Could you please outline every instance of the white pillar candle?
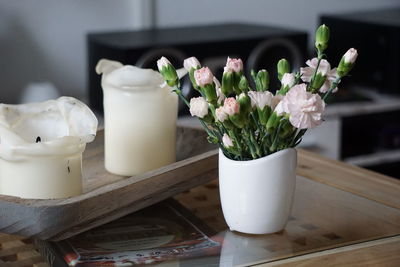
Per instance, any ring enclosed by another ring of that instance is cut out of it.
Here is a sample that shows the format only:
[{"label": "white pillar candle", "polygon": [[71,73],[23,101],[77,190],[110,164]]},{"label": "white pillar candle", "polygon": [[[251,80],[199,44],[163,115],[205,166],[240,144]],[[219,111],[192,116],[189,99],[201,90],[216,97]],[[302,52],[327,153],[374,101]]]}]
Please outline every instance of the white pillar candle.
[{"label": "white pillar candle", "polygon": [[91,142],[95,137],[97,129],[97,118],[85,104],[71,97],[61,97],[56,100],[52,100],[40,103],[13,105],[0,104],[0,194],[9,195],[25,198],[46,199],[71,197],[82,193],[82,154],[87,142]]},{"label": "white pillar candle", "polygon": [[96,72],[102,75],[102,85],[104,97],[105,152],[105,167],[109,172],[120,175],[135,175],[173,163],[176,159],[175,147],[176,143],[176,124],[178,101],[177,95],[171,92],[171,88],[167,86],[159,73],[150,69],[143,69],[128,65],[124,66],[119,62],[102,59],[96,67]]}]

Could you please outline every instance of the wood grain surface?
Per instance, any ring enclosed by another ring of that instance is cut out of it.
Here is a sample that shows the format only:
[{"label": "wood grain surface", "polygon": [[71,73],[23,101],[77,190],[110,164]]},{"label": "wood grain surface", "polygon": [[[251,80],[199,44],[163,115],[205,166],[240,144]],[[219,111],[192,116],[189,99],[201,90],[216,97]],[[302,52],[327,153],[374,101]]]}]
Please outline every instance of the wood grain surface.
[{"label": "wood grain surface", "polygon": [[303,149],[298,149],[298,164],[297,173],[303,176],[314,180],[352,193],[381,203],[394,208],[400,209],[400,180],[390,177],[359,167],[323,157]]},{"label": "wood grain surface", "polygon": [[[216,181],[194,188],[174,197],[198,217],[204,221],[215,230],[220,232],[218,239],[226,243],[234,243],[233,253],[226,258],[231,261],[224,262],[225,266],[235,265],[240,266],[257,264],[277,261],[306,254],[310,254],[332,249],[384,238],[400,235],[400,210],[352,193],[301,176],[297,176],[296,188],[293,209],[288,223],[283,231],[275,234],[258,236],[233,233],[227,230],[220,205],[218,190],[218,182]],[[308,162],[314,167],[314,163]],[[320,267],[323,264],[315,264]]]},{"label": "wood grain surface", "polygon": [[300,267],[305,266],[325,266],[362,267],[373,266],[398,267],[400,264],[400,236],[396,236],[362,243],[338,248],[331,249],[320,252],[313,253],[305,255],[263,264],[256,265],[262,267],[276,266],[283,267],[296,266]]},{"label": "wood grain surface", "polygon": [[[248,236],[227,231],[220,204],[218,183],[216,179],[212,181],[182,192],[174,197],[178,200],[198,217],[219,233],[216,237],[223,241],[225,237],[236,240],[238,250],[228,257],[231,262],[240,265],[257,264],[264,263],[287,266],[320,266],[324,265],[333,266],[399,266],[400,210],[395,207],[396,197],[381,200],[383,195],[375,190],[391,191],[391,187],[396,187],[398,181],[384,176],[386,186],[381,184],[381,175],[358,168],[339,168],[339,173],[333,167],[324,173],[324,177],[318,178],[309,170],[316,170],[322,173],[321,166],[349,165],[338,162],[328,160],[303,150],[299,150],[299,164],[305,164],[298,167],[298,173],[306,177],[298,176],[293,210],[287,226],[284,231],[275,234],[264,236]],[[8,262],[6,266],[26,266],[43,267],[47,266],[35,251],[31,240],[24,237],[0,234],[0,263]],[[368,186],[372,189],[360,191],[360,187],[355,181],[362,182],[364,175],[368,175]],[[348,179],[346,186],[342,185],[344,179]],[[214,173],[209,177],[216,178],[218,173]],[[390,239],[393,235],[398,239]],[[337,175],[343,176],[337,180]],[[393,204],[386,206],[386,202]],[[362,174],[356,174],[360,170]],[[247,258],[247,262],[242,261]]]},{"label": "wood grain surface", "polygon": [[126,177],[110,174],[105,170],[103,160],[104,156],[103,133],[99,132],[94,142],[88,145],[83,160],[84,194],[66,199],[38,200],[32,200],[0,195],[0,232],[20,235],[42,239],[61,240],[113,220],[177,194],[183,191],[214,179],[217,174],[217,152],[214,147],[207,143],[204,132],[198,129],[178,128],[177,140],[178,162],[144,174],[131,177]]}]

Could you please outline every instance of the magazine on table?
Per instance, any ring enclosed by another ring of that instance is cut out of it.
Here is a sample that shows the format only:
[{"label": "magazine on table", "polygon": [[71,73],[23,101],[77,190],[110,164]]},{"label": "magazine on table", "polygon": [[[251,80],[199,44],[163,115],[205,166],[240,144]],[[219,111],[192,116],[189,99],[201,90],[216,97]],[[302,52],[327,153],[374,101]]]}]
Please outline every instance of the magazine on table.
[{"label": "magazine on table", "polygon": [[218,255],[221,248],[221,244],[210,237],[215,233],[195,216],[174,200],[168,200],[136,212],[112,222],[59,242],[36,241],[42,253],[51,266],[74,266],[78,267],[95,266],[124,266],[143,265],[208,256]]}]

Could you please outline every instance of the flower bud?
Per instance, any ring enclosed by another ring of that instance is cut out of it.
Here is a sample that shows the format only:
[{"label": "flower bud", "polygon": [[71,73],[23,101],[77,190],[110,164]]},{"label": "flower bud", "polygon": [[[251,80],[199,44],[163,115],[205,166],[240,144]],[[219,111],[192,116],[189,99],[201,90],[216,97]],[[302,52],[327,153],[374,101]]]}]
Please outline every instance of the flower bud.
[{"label": "flower bud", "polygon": [[223,73],[221,89],[223,94],[226,96],[229,96],[232,92],[233,94],[234,76],[234,75],[232,71],[226,71]]},{"label": "flower bud", "polygon": [[241,93],[237,98],[237,102],[239,103],[240,109],[241,112],[246,113],[251,112],[252,108],[251,101],[250,97],[245,93]]},{"label": "flower bud", "polygon": [[258,117],[259,117],[260,124],[266,126],[269,118],[271,114],[272,110],[271,107],[267,106],[266,105],[263,109],[257,108]]},{"label": "flower bud", "polygon": [[269,73],[264,69],[263,69],[259,71],[258,72],[256,76],[255,82],[256,86],[256,90],[259,91],[267,91],[269,88],[269,81],[270,83]]},{"label": "flower bud", "polygon": [[202,92],[206,98],[209,103],[217,104],[217,99],[218,99],[216,91],[214,84],[206,84],[205,86],[201,88]]},{"label": "flower bud", "polygon": [[351,48],[344,54],[343,58],[344,56],[344,62],[347,64],[354,64],[358,56],[358,53],[356,49],[352,48]]},{"label": "flower bud", "polygon": [[191,69],[197,69],[201,68],[201,64],[200,63],[196,57],[192,57],[185,59],[183,63],[185,69],[186,69],[189,73]]},{"label": "flower bud", "polygon": [[196,116],[200,118],[204,118],[208,113],[208,104],[204,98],[202,97],[194,97],[196,98],[191,98],[190,103],[190,113],[192,116]]},{"label": "flower bud", "polygon": [[319,26],[316,32],[316,37],[315,46],[320,53],[322,53],[328,47],[328,43],[330,35],[330,31],[328,27],[324,24],[320,26]]},{"label": "flower bud", "polygon": [[179,78],[175,69],[166,57],[161,57],[157,62],[157,66],[159,71],[169,86],[173,87],[175,86],[179,86]]},{"label": "flower bud", "polygon": [[292,73],[285,73],[282,78],[282,82],[281,80],[282,86],[291,88],[292,87],[294,86],[296,79],[294,74]]},{"label": "flower bud", "polygon": [[276,112],[273,112],[269,118],[266,125],[266,128],[269,133],[271,133],[275,132],[276,128],[277,127],[279,123],[279,119],[280,119]]},{"label": "flower bud", "polygon": [[249,87],[249,84],[247,78],[243,75],[242,75],[239,81],[238,87],[241,92],[247,92]]},{"label": "flower bud", "polygon": [[350,48],[344,55],[341,59],[341,60],[338,67],[337,68],[337,73],[339,76],[340,77],[346,76],[351,70],[354,66],[358,55],[357,50],[353,48]]},{"label": "flower bud", "polygon": [[286,59],[282,59],[278,61],[277,65],[278,79],[281,81],[284,74],[290,72],[290,66],[289,62]]}]

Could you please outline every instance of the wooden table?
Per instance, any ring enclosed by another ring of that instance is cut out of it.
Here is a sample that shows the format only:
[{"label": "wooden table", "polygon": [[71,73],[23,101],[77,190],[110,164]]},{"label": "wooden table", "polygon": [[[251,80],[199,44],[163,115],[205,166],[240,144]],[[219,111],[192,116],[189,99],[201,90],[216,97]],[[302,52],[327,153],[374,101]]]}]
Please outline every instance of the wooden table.
[{"label": "wooden table", "polygon": [[[291,216],[285,230],[276,234],[255,236],[240,234],[228,231],[222,215],[219,200],[217,180],[175,196],[179,201],[218,233],[214,238],[222,243],[221,255],[197,260],[196,263],[205,266],[255,265],[268,266],[400,266],[400,181],[368,170],[327,159],[303,150],[299,150],[298,173],[294,205]],[[0,234],[0,266],[3,266],[5,261],[9,262],[9,266],[46,266],[29,239],[8,235]]]}]

